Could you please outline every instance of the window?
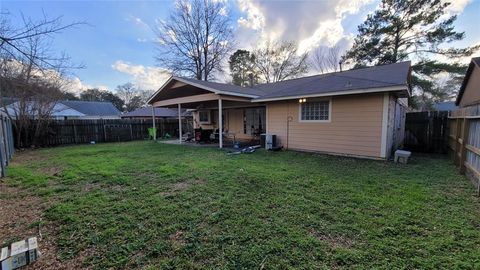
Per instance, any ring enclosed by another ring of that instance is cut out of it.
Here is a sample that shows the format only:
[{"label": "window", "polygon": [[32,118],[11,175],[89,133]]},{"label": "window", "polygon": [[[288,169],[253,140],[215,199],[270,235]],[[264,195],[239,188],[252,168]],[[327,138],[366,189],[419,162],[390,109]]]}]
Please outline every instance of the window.
[{"label": "window", "polygon": [[199,122],[202,123],[210,123],[210,112],[208,111],[199,111]]},{"label": "window", "polygon": [[300,121],[309,121],[322,122],[326,122],[330,121],[330,101],[328,100],[325,100],[321,101],[315,101],[300,103]]}]

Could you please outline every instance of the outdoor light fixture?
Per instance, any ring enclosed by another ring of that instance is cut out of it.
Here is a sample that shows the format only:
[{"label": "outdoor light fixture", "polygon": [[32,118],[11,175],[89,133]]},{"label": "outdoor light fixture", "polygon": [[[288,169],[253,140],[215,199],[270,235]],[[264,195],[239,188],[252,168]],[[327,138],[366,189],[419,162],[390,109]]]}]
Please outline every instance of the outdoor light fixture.
[{"label": "outdoor light fixture", "polygon": [[303,98],[299,99],[299,103],[305,103],[306,101],[306,99],[305,98],[301,99]]}]

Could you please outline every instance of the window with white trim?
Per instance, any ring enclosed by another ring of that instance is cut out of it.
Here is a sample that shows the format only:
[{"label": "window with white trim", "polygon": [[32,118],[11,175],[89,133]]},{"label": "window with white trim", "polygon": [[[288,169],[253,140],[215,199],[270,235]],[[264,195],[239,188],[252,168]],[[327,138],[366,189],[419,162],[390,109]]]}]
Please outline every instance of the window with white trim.
[{"label": "window with white trim", "polygon": [[313,101],[305,102],[300,104],[300,120],[303,121],[329,121],[330,119],[330,101],[328,100],[325,100],[321,101]]},{"label": "window with white trim", "polygon": [[199,122],[202,123],[210,123],[210,112],[208,111],[199,111]]}]

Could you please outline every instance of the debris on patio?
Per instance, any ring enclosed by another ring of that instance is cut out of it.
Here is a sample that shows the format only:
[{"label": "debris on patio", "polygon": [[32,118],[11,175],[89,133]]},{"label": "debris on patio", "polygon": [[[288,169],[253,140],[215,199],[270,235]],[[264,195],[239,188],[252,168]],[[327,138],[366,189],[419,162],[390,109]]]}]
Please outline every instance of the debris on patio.
[{"label": "debris on patio", "polygon": [[259,145],[254,145],[256,146],[252,146],[246,147],[240,150],[236,151],[229,151],[228,150],[227,155],[231,155],[244,154],[248,154],[253,153],[258,149],[262,147]]}]

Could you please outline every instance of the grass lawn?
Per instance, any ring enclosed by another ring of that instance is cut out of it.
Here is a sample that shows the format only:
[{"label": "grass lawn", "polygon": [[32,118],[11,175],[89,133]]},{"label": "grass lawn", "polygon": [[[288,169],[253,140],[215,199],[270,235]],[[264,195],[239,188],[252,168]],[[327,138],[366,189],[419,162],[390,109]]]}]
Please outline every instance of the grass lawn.
[{"label": "grass lawn", "polygon": [[[148,142],[71,146],[18,153],[9,169],[9,176],[3,180],[8,187],[21,189],[25,196],[36,196],[43,207],[38,218],[29,227],[55,227],[55,243],[60,260],[65,261],[82,256],[82,266],[98,269],[112,268],[181,269],[317,269],[344,268],[367,269],[417,268],[480,269],[480,203],[471,184],[463,176],[459,176],[450,161],[443,157],[414,157],[408,165],[294,152],[259,152],[249,155],[228,156],[218,149],[179,146]],[[0,239],[4,243],[10,239]]]}]

